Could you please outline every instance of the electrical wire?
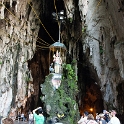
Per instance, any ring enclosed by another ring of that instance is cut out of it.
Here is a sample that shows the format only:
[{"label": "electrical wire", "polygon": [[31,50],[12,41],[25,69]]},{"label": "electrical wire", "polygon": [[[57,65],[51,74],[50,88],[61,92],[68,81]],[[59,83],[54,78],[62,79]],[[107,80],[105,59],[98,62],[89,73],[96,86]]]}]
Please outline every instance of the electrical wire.
[{"label": "electrical wire", "polygon": [[37,18],[40,22],[42,26],[51,39],[55,42],[55,41],[52,37],[47,30],[38,16],[36,12],[30,3],[28,1],[28,3],[32,9],[35,14]]},{"label": "electrical wire", "polygon": [[12,15],[19,21],[22,21],[14,15],[2,2],[0,2],[0,4],[2,4],[8,12]]},{"label": "electrical wire", "polygon": [[36,42],[37,42],[43,45],[48,46],[50,45],[48,45],[43,43],[37,40]]},{"label": "electrical wire", "polygon": [[[4,4],[0,2],[0,4],[4,5],[4,6],[11,15],[12,15],[17,19],[19,20],[17,21],[22,21],[14,15]],[[10,20],[8,20],[4,18],[5,21],[9,23],[14,26],[14,23],[12,22],[10,23]],[[38,39],[39,39],[45,43],[46,43],[46,46],[51,45],[49,44],[42,39],[38,37]],[[22,27],[20,30],[22,30],[23,26]],[[25,23],[25,22],[24,21],[24,23]],[[44,45],[45,45],[45,44],[44,43]]]},{"label": "electrical wire", "polygon": [[[46,44],[42,43],[38,41],[35,42],[38,42],[43,45],[44,45],[44,46],[40,46],[41,48],[45,48],[45,46],[50,46],[49,45],[48,43]],[[11,24],[8,20],[4,18],[5,21]],[[46,43],[45,41],[40,38],[39,39],[45,42]],[[6,31],[5,33],[7,34]],[[13,25],[14,25],[14,24],[13,23]],[[36,44],[36,46],[37,46],[37,45]],[[38,46],[39,46],[39,45],[38,44]],[[47,48],[49,47],[46,47]]]},{"label": "electrical wire", "polygon": [[38,45],[37,46],[37,47],[44,48],[48,48],[50,47],[46,47]]},{"label": "electrical wire", "polygon": [[54,7],[56,12],[57,18],[58,26],[60,26],[60,22],[58,20],[58,13],[55,0],[54,1]]},{"label": "electrical wire", "polygon": [[42,39],[38,37],[37,38],[44,42],[47,46],[50,46],[50,44],[46,42]]}]

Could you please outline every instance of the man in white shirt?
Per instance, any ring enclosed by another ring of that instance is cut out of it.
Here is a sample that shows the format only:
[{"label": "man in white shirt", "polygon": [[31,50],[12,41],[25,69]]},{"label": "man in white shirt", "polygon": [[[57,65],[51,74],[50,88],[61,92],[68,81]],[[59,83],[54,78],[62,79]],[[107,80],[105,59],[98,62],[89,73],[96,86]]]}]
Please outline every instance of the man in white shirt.
[{"label": "man in white shirt", "polygon": [[30,112],[29,117],[29,124],[33,124],[34,120],[33,114],[34,113]]},{"label": "man in white shirt", "polygon": [[79,119],[78,124],[82,124],[83,122],[87,120],[87,117],[89,113],[86,111],[84,113],[84,117],[82,116],[80,120]]},{"label": "man in white shirt", "polygon": [[120,124],[120,120],[116,117],[116,111],[114,110],[112,110],[111,113],[112,118],[111,118],[109,123],[112,124]]}]

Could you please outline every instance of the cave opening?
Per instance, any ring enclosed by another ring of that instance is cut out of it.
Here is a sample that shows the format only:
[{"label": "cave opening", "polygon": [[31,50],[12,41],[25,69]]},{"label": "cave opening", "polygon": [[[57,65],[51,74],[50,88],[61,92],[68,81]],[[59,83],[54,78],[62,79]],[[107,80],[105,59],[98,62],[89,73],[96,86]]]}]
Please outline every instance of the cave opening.
[{"label": "cave opening", "polygon": [[79,45],[80,43],[79,52],[79,58],[77,66],[78,68],[78,86],[79,90],[78,99],[80,114],[82,115],[84,111],[88,111],[88,112],[93,114],[95,117],[96,113],[102,113],[104,109],[103,100],[102,92],[101,91],[101,87],[99,85],[99,79],[97,75],[97,73],[95,69],[90,62],[89,62],[87,57],[89,56],[89,52],[86,53],[88,54],[84,54],[82,48],[83,50],[82,45],[82,44],[80,41]]},{"label": "cave opening", "polygon": [[[44,103],[41,102],[40,96],[42,96],[42,93],[40,89],[40,84],[44,83],[45,77],[45,76],[49,74],[49,46],[55,42],[58,41],[59,37],[58,38],[59,34],[58,24],[54,19],[53,21],[52,12],[56,12],[55,8],[54,1],[50,1],[46,0],[45,3],[45,7],[47,11],[43,13],[40,14],[42,15],[40,18],[43,24],[43,26],[41,23],[40,29],[38,35],[39,39],[37,39],[37,48],[35,53],[33,59],[28,61],[29,69],[31,70],[33,79],[34,88],[34,92],[31,97],[31,98],[28,99],[27,104],[26,106],[27,110],[32,110],[38,106],[40,106]],[[77,102],[79,106],[80,114],[81,114],[85,111],[87,111],[95,115],[96,111],[98,113],[102,112],[104,108],[103,105],[102,92],[101,94],[100,88],[98,84],[98,79],[96,75],[95,76],[96,72],[92,71],[93,70],[89,63],[90,62],[87,62],[85,57],[82,52],[83,52],[82,48],[78,48],[80,49],[79,55],[78,66],[78,77],[79,81],[78,82],[79,92]],[[62,0],[58,0],[56,4],[57,11],[65,10],[64,2]],[[47,30],[49,33],[49,34],[45,31]],[[82,46],[82,45],[83,44],[79,45]],[[42,4],[41,7],[42,9]],[[44,28],[45,26],[45,30]],[[33,104],[33,108],[32,106]]]},{"label": "cave opening", "polygon": [[102,93],[100,89],[100,88],[97,78],[96,80],[95,72],[92,71],[90,67],[91,66],[84,65],[86,66],[82,65],[84,66],[83,68],[81,63],[80,62],[78,66],[78,70],[79,82],[78,80],[79,94],[78,93],[79,102],[78,100],[80,113],[82,115],[84,111],[88,111],[88,112],[93,114],[95,117],[96,113],[102,113],[104,109]]}]

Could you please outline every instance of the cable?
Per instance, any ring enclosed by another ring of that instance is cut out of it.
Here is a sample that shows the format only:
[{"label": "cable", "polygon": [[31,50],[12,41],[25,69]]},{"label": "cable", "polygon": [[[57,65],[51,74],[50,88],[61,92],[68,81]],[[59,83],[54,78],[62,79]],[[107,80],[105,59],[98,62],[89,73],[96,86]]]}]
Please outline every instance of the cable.
[{"label": "cable", "polygon": [[38,41],[39,40],[35,41],[43,45],[48,46],[50,45],[48,45],[43,43]]},{"label": "cable", "polygon": [[[46,46],[50,46],[50,44],[49,44],[42,39],[38,37],[38,39],[39,39],[47,44],[40,43],[42,42],[37,41],[35,42],[40,42],[38,43],[42,44]],[[5,21],[11,24],[8,20],[4,18]],[[14,25],[13,22],[12,25]],[[21,30],[21,29],[20,28],[20,30]]]},{"label": "cable", "polygon": [[[7,9],[7,7],[3,4],[9,13],[19,20],[20,21],[22,21],[18,19],[11,11]],[[4,20],[14,26],[14,23],[12,22],[10,23],[11,20],[8,20],[4,18]],[[40,38],[38,36],[38,40],[39,39],[48,45],[51,45],[49,44]],[[20,28],[20,32],[22,30],[23,26]],[[0,3],[2,4],[1,1]],[[25,22],[24,21],[24,23],[25,23]]]},{"label": "cable", "polygon": [[36,12],[29,2],[28,3],[31,7],[37,18],[40,22],[42,26],[51,39],[55,42],[55,41],[49,33],[39,18]]},{"label": "cable", "polygon": [[50,47],[39,46],[41,45],[36,45],[37,47],[44,48],[48,48]]},{"label": "cable", "polygon": [[11,15],[12,15],[20,21],[22,21],[14,15],[2,2],[0,2],[0,4],[4,5],[4,6]]},{"label": "cable", "polygon": [[60,26],[60,22],[58,20],[58,13],[56,5],[55,0],[54,1],[54,7],[56,12],[57,18],[58,26]]},{"label": "cable", "polygon": [[[8,20],[4,18],[5,21],[11,24],[9,21],[10,20]],[[13,27],[14,25],[14,23],[12,23]]]},{"label": "cable", "polygon": [[50,46],[50,44],[46,42],[42,39],[38,37],[36,37],[45,43],[49,46]]},{"label": "cable", "polygon": [[[50,35],[44,26],[41,21],[38,17],[32,6],[30,5],[35,13],[37,17],[40,21],[45,30],[49,35],[54,42],[56,42],[54,40]],[[22,21],[14,15],[4,4],[0,2],[0,4],[4,5],[8,12],[16,18],[19,20],[17,21]],[[39,39],[49,45],[51,44],[49,44],[40,38],[38,36],[38,40]],[[5,21],[9,22],[11,24],[6,18]],[[25,23],[25,22],[24,21],[24,23]],[[13,24],[14,26],[14,23]],[[21,27],[21,29],[22,29],[22,28]]]}]

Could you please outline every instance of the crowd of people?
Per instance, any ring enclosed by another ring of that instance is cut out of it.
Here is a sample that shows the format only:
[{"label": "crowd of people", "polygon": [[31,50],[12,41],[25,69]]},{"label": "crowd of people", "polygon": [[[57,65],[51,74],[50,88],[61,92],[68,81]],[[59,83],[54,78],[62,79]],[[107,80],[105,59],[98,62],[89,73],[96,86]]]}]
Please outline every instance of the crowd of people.
[{"label": "crowd of people", "polygon": [[[99,115],[97,112],[95,116],[92,115],[94,114],[89,114],[86,110],[83,114],[80,119],[77,123],[78,124],[121,124],[119,119],[116,116],[117,112],[114,110],[107,112],[109,111],[104,110],[103,113],[99,113]],[[28,121],[29,124],[44,124],[45,122],[45,116],[44,118],[42,107],[39,107],[35,109],[31,112],[31,110],[28,114],[28,115],[27,119],[23,113],[21,115],[19,112],[18,116],[18,119],[21,119],[23,121]],[[50,124],[52,123],[51,121]]]},{"label": "crowd of people", "polygon": [[[114,110],[107,112],[109,111],[104,110],[104,112],[99,114],[97,112],[95,117],[94,118],[93,114],[89,114],[86,110],[84,113],[81,117],[79,121],[76,123],[81,124],[121,124],[120,121],[116,116],[117,112]],[[31,120],[30,122],[30,117],[29,118],[29,124],[34,124],[35,121],[35,124],[44,124],[45,119],[43,115],[43,112],[41,107],[39,107],[34,110],[33,111],[33,116],[32,114],[33,120],[33,121]],[[38,114],[36,114],[36,111],[38,111]],[[30,113],[29,115],[30,116]]]},{"label": "crowd of people", "polygon": [[113,110],[109,112],[105,110],[104,113],[103,113],[98,114],[97,112],[95,117],[91,114],[89,114],[86,110],[84,113],[81,117],[79,121],[76,123],[81,124],[121,124],[120,121],[116,116],[117,112],[114,110]]}]

